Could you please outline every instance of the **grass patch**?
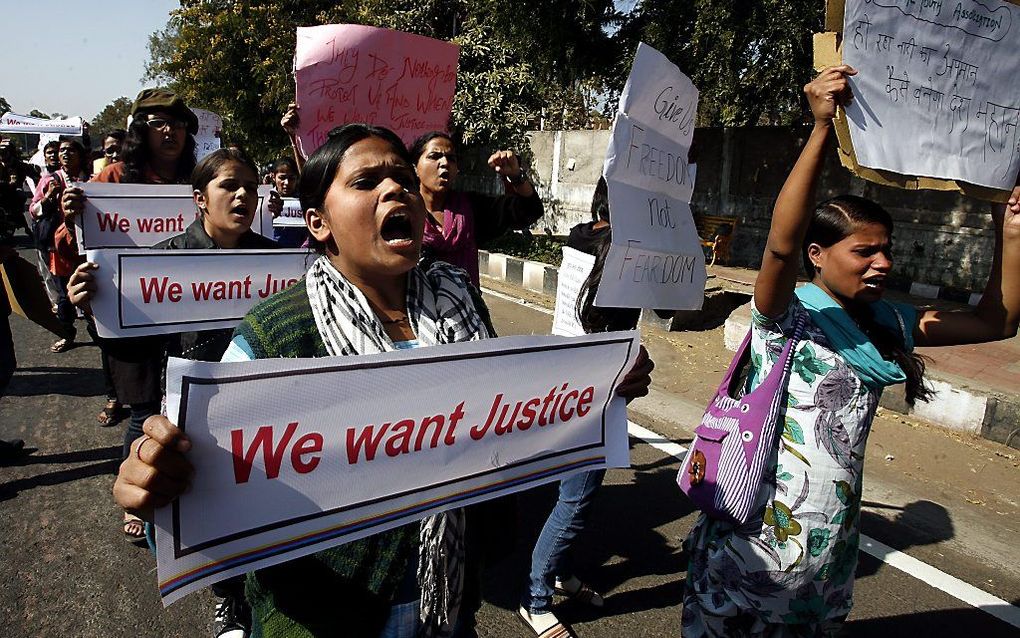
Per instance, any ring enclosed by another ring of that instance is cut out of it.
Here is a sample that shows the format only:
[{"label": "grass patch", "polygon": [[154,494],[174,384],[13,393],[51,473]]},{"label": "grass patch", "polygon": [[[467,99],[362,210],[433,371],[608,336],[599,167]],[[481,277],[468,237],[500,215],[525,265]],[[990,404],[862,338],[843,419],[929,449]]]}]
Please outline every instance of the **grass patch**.
[{"label": "grass patch", "polygon": [[510,232],[482,247],[486,251],[506,254],[516,257],[558,266],[562,260],[562,248],[565,244],[565,238],[543,235],[526,234],[518,232]]}]

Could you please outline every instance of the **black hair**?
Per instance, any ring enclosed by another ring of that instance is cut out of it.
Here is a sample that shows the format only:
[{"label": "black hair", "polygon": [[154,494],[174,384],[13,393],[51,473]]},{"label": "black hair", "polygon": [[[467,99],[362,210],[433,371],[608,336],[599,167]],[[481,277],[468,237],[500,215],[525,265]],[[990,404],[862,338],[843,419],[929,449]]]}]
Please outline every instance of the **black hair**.
[{"label": "black hair", "polygon": [[601,175],[595,189],[592,201],[591,208],[592,222],[602,221],[610,222],[609,211],[608,186],[604,177]]},{"label": "black hair", "polygon": [[248,167],[256,177],[256,182],[258,177],[258,171],[254,163],[241,151],[237,149],[225,148],[227,149],[218,149],[205,156],[195,167],[191,176],[192,189],[204,192],[210,182],[214,180],[222,166],[230,162],[238,162]]},{"label": "black hair", "polygon": [[[802,255],[805,269],[810,280],[816,276],[817,270],[809,257],[809,248],[813,243],[825,248],[832,246],[853,233],[860,225],[877,223],[883,226],[891,238],[893,231],[893,221],[891,215],[878,204],[865,198],[851,195],[843,195],[821,202],[815,209],[802,246]],[[885,360],[896,362],[906,375],[905,391],[907,403],[912,407],[917,399],[926,400],[934,394],[931,388],[924,384],[926,358],[916,353],[906,351],[902,339],[877,323],[869,306],[854,309],[853,317]]]},{"label": "black hair", "polygon": [[290,168],[296,175],[300,173],[299,169],[295,160],[290,157],[284,156],[275,160],[269,167],[269,172],[273,174],[280,171],[285,166]]},{"label": "black hair", "polygon": [[124,129],[113,129],[102,136],[101,140],[104,141],[108,138],[113,138],[123,143],[126,139],[127,133]]},{"label": "black hair", "polygon": [[641,309],[602,307],[595,306],[595,300],[604,269],[605,263],[611,244],[611,231],[607,231],[600,239],[595,248],[595,261],[592,271],[580,288],[575,308],[584,332],[588,334],[601,332],[633,329],[638,325]]},{"label": "black hair", "polygon": [[[414,166],[406,148],[400,138],[387,128],[361,123],[353,123],[334,128],[330,131],[326,141],[306,160],[298,188],[298,193],[302,210],[306,211],[312,209],[321,210],[330,187],[348,150],[357,143],[370,137],[377,137],[389,143],[397,155],[411,166]],[[326,248],[313,237],[310,237],[310,247],[321,253]]]},{"label": "black hair", "polygon": [[51,147],[57,147],[59,150],[60,140],[51,140],[46,143],[43,148],[43,152],[45,153],[45,151]]},{"label": "black hair", "polygon": [[[125,183],[144,183],[146,170],[152,152],[148,144],[148,126],[145,122],[144,113],[137,113],[128,128],[122,149],[121,158],[125,165],[125,169],[121,181]],[[196,165],[195,152],[196,145],[194,137],[191,133],[186,133],[184,149],[178,161],[176,173],[176,183],[185,183],[190,177]]]},{"label": "black hair", "polygon": [[[60,145],[65,143],[69,144],[75,149],[78,154],[80,163],[79,170],[86,175],[91,175],[91,170],[90,155],[81,141],[73,137],[62,136],[59,140]],[[77,179],[77,176],[69,176],[73,179]]]},{"label": "black hair", "polygon": [[416,165],[428,143],[434,139],[440,138],[448,140],[456,148],[456,144],[451,136],[445,132],[436,130],[424,134],[415,139],[408,151],[411,159],[412,166]]}]

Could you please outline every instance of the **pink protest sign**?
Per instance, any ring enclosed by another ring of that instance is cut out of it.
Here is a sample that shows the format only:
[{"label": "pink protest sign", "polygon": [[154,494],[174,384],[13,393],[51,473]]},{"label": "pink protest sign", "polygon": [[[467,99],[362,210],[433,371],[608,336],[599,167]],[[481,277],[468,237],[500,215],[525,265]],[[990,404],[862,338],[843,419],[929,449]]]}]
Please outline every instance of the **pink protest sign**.
[{"label": "pink protest sign", "polygon": [[424,132],[447,129],[455,88],[459,49],[457,45],[422,36],[361,25],[325,25],[298,28],[295,59],[296,100],[300,110],[299,142],[306,157],[321,145],[332,128],[353,122],[363,122],[390,128],[408,143]]}]

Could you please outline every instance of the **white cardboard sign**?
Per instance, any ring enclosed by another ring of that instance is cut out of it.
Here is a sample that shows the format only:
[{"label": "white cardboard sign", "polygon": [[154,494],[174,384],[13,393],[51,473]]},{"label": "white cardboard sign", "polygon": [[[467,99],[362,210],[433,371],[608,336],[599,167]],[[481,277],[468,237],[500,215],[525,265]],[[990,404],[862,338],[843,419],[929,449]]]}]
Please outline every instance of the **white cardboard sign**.
[{"label": "white cardboard sign", "polygon": [[223,125],[222,118],[214,112],[203,109],[192,108],[199,122],[199,130],[195,136],[196,146],[196,157],[199,161],[212,152],[221,148],[221,137]]},{"label": "white cardboard sign", "polygon": [[639,353],[638,331],[588,335],[571,339],[547,336],[513,337],[364,356],[215,363],[171,359],[167,369],[167,413],[193,442],[188,457],[196,469],[190,491],[156,512],[158,582],[165,605],[219,580],[323,550],[422,519],[427,516],[557,480],[574,472],[629,465],[625,403],[613,391]]},{"label": "white cardboard sign", "polygon": [[[155,185],[88,182],[82,185],[86,200],[83,214],[75,218],[76,234],[79,251],[107,248],[146,248],[182,233],[198,217],[197,209],[193,200],[191,187],[186,185]],[[260,185],[258,210],[252,225],[252,231],[272,238],[272,217],[265,206],[271,187]]]},{"label": "white cardboard sign", "polygon": [[693,174],[688,159],[697,111],[698,91],[687,77],[661,53],[641,42],[622,95],[605,161],[604,173],[608,186],[612,242],[596,299],[596,305],[606,307],[677,309],[696,309],[702,306],[706,276],[704,260],[690,206],[694,187]]},{"label": "white cardboard sign", "polygon": [[860,165],[905,175],[950,179],[1010,191],[1020,170],[1020,14],[1020,6],[999,0],[979,0],[896,2],[892,0],[846,0],[844,19],[843,61],[859,70],[850,80],[855,99],[846,109],[855,152]]},{"label": "white cardboard sign", "polygon": [[83,119],[79,117],[64,119],[46,119],[16,114],[8,111],[0,119],[0,132],[7,133],[52,134],[75,136],[81,136],[83,132]]},{"label": "white cardboard sign", "polygon": [[315,256],[304,250],[195,250],[101,249],[88,251],[87,258],[100,267],[94,272],[97,282],[97,291],[91,303],[99,336],[112,338],[173,333],[234,327],[254,305],[294,283],[304,275]]},{"label": "white cardboard sign", "polygon": [[280,215],[273,219],[273,227],[305,227],[304,214],[298,198],[282,198],[283,203],[283,207]]},{"label": "white cardboard sign", "polygon": [[553,322],[551,333],[555,335],[566,336],[577,336],[585,334],[577,313],[576,304],[582,286],[590,274],[594,266],[595,256],[572,248],[565,245],[562,249],[563,258],[558,271],[556,299]]}]

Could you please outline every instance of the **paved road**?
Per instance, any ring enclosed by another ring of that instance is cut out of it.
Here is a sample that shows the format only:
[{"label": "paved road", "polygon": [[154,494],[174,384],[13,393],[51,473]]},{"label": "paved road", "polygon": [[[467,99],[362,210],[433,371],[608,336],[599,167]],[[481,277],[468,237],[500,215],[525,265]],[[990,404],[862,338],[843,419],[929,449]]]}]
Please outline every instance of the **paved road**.
[{"label": "paved road", "polygon": [[[121,536],[118,513],[109,492],[119,455],[123,427],[99,428],[94,419],[102,404],[97,351],[87,344],[59,356],[47,352],[52,337],[16,316],[12,320],[21,367],[0,405],[0,438],[20,437],[39,450],[22,466],[0,468],[0,602],[1,636],[207,636],[212,602],[206,593],[197,593],[163,610],[156,594],[154,562],[147,551],[127,543]],[[679,545],[695,518],[674,487],[677,459],[633,438],[633,468],[611,472],[600,495],[591,530],[579,549],[581,572],[596,588],[609,593],[608,610],[600,617],[565,604],[559,610],[585,638],[631,636],[676,636],[679,632],[679,609],[685,561]],[[1009,601],[1020,602],[1020,580],[1017,576],[1016,511],[984,495],[1003,515],[945,505],[909,482],[885,482],[865,523],[865,532]],[[858,573],[857,604],[850,625],[851,636],[883,636],[909,629],[924,635],[1016,636],[1017,629],[875,558],[863,554]],[[526,637],[511,615],[526,573],[528,542],[533,539],[554,498],[550,487],[533,491],[523,498],[521,549],[491,573],[479,635],[498,637]],[[668,383],[661,385],[634,418],[676,440],[686,435],[669,417],[696,408],[696,401],[671,390]],[[495,320],[502,334],[548,332],[548,316],[498,299],[491,299]],[[953,538],[976,537],[976,544],[996,548],[980,561],[974,548]],[[1007,460],[996,476],[1016,487],[1017,469]],[[691,388],[712,371],[689,370]],[[949,455],[986,454],[960,444]],[[684,374],[666,362],[661,365],[664,376]],[[930,438],[933,433],[923,430],[904,434]],[[886,517],[881,506],[891,503],[895,509]]]}]

